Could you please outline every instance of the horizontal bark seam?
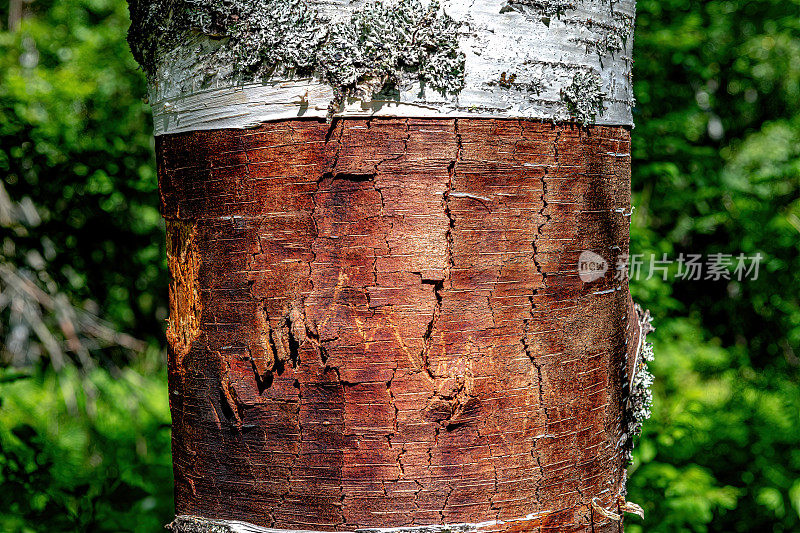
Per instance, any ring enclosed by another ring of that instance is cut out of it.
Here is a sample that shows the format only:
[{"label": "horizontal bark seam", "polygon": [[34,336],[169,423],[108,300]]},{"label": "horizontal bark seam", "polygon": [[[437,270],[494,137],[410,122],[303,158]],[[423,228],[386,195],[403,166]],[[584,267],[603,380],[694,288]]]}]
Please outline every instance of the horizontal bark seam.
[{"label": "horizontal bark seam", "polygon": [[[178,515],[174,521],[165,527],[174,533],[332,533],[323,531],[311,530],[285,529],[263,527],[246,522],[235,520],[211,519],[189,515]],[[505,520],[492,520],[476,523],[437,524],[429,525],[392,527],[384,528],[374,527],[360,528],[349,531],[343,531],[337,533],[460,533],[477,532],[493,526],[531,521],[542,518],[550,513],[544,512],[537,514],[530,514],[521,518]]]}]

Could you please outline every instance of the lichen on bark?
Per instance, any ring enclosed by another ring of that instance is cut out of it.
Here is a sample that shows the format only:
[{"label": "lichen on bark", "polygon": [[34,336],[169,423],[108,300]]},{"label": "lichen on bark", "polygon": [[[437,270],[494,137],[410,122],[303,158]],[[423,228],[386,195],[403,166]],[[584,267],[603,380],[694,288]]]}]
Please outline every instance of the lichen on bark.
[{"label": "lichen on bark", "polygon": [[602,113],[604,106],[604,99],[605,95],[602,90],[602,85],[599,73],[593,70],[575,72],[572,83],[561,90],[561,98],[571,116],[578,124],[587,125],[593,122],[598,114]]},{"label": "lichen on bark", "polygon": [[277,69],[305,74],[314,70],[316,56],[325,36],[325,22],[316,11],[302,0],[157,0],[150,2],[146,0],[130,0],[131,24],[128,37],[134,56],[146,72],[152,75],[164,53],[179,45],[194,33],[222,41],[223,46],[206,52],[207,58],[218,65],[233,65],[233,71],[240,76],[253,78],[269,74]]},{"label": "lichen on bark", "polygon": [[641,344],[633,370],[634,374],[630,384],[630,388],[625,409],[626,431],[627,438],[624,448],[624,457],[627,463],[632,460],[632,452],[635,437],[641,434],[644,421],[650,418],[653,399],[651,387],[654,381],[654,377],[647,366],[654,358],[653,345],[645,339],[647,335],[655,331],[649,311],[643,310],[638,304],[635,307],[636,317],[640,328]]},{"label": "lichen on bark", "polygon": [[[165,528],[173,533],[235,533],[239,529],[234,527],[234,523],[221,520],[208,519],[195,516],[177,516],[171,523],[166,525]],[[254,525],[250,530],[258,530]]]},{"label": "lichen on bark", "polygon": [[411,73],[421,84],[443,93],[457,93],[463,88],[465,56],[459,51],[457,35],[458,24],[443,11],[435,0],[427,8],[418,0],[401,0],[395,4],[371,3],[354,13],[349,20],[332,26],[327,39],[320,52],[319,64],[324,75],[339,94],[337,99],[349,97],[370,97],[390,87],[402,84],[407,74]]},{"label": "lichen on bark", "polygon": [[201,50],[200,59],[211,76],[215,67],[229,67],[228,76],[239,82],[266,80],[273,74],[287,77],[314,75],[327,81],[334,89],[336,100],[333,107],[341,107],[348,97],[369,98],[410,81],[443,93],[456,93],[463,88],[465,56],[458,49],[458,24],[442,10],[437,0],[426,6],[419,0],[399,0],[393,3],[371,2],[356,11],[346,20],[333,24],[303,0],[130,0],[131,22],[128,39],[135,57],[149,75],[153,76],[163,55],[198,34],[219,42],[219,46]]}]

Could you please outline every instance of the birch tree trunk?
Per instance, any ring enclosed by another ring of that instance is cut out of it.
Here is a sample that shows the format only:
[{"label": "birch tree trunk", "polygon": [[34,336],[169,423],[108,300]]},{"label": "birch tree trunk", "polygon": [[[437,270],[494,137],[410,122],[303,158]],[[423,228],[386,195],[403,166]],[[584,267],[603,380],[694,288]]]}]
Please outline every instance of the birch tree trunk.
[{"label": "birch tree trunk", "polygon": [[644,358],[649,319],[631,303],[626,279],[613,268],[627,253],[630,209],[630,169],[632,0],[532,0],[353,2],[341,0],[131,0],[131,46],[149,76],[163,214],[167,221],[171,314],[167,330],[176,507],[175,531],[377,531],[621,531],[625,499],[625,470],[633,438],[649,405]]}]

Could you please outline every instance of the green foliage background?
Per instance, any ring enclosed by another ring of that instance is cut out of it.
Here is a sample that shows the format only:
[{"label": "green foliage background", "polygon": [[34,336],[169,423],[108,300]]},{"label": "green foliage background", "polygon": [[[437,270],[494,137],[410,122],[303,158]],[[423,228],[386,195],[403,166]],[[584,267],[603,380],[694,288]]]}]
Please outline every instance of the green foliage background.
[{"label": "green foliage background", "polygon": [[[758,281],[678,282],[657,277],[633,283],[633,292],[655,315],[655,407],[634,455],[629,498],[645,507],[647,519],[628,518],[627,532],[718,531],[800,531],[800,301],[800,0],[713,1],[639,0],[636,42],[635,86],[638,102],[634,135],[632,252],[676,257],[680,253],[761,253],[764,257]],[[26,4],[26,16],[16,32],[0,31],[0,172],[5,193],[0,194],[0,273],[7,267],[72,308],[146,342],[148,347],[135,353],[113,341],[97,342],[89,330],[76,333],[83,348],[76,348],[58,313],[38,304],[19,304],[8,285],[0,283],[0,525],[1,531],[158,531],[172,514],[168,411],[162,344],[166,277],[148,106],[142,100],[146,86],[124,40],[129,20],[124,0],[37,0]],[[0,21],[8,18],[8,4],[0,5]]]}]

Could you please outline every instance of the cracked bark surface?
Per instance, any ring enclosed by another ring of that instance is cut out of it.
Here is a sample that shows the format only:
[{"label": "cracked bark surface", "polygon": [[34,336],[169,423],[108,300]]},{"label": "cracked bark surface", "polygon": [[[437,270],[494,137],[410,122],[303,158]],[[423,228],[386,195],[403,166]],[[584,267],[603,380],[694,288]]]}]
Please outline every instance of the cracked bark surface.
[{"label": "cracked bark surface", "polygon": [[[613,280],[613,266],[628,249],[630,146],[628,129],[497,119],[339,119],[329,125],[318,120],[274,122],[249,130],[213,130],[156,137],[163,214],[168,221],[170,265],[174,278],[171,329],[169,372],[177,514],[240,520],[267,527],[329,531],[436,524],[493,522],[480,531],[621,531],[621,524],[593,510],[593,504],[619,514],[618,497],[624,493],[624,392],[635,317],[626,283]],[[604,278],[583,284],[576,271],[581,250],[600,252],[612,266]]]}]

